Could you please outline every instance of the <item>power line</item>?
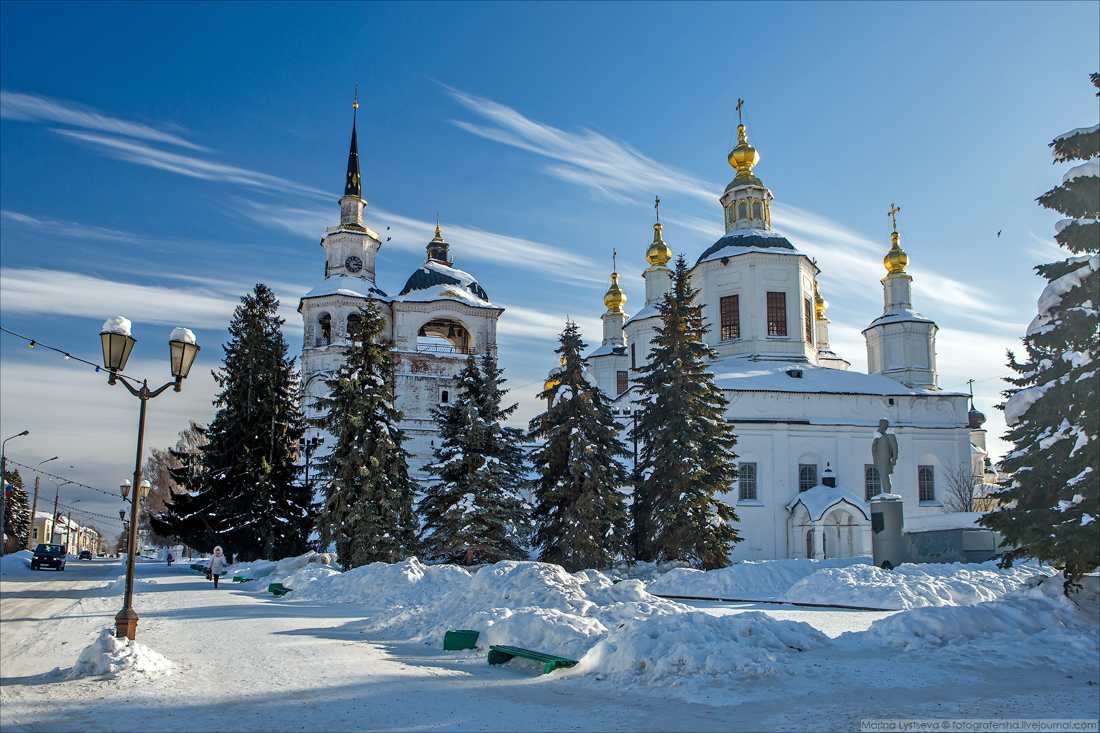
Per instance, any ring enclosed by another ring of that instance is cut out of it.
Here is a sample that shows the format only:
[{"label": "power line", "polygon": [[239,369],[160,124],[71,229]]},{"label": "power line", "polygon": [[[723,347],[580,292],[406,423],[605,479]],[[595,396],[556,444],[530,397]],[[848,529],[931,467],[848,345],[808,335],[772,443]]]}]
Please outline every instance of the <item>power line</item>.
[{"label": "power line", "polygon": [[[75,486],[95,491],[113,497],[117,499],[121,499],[117,491],[108,491],[66,479],[62,477],[41,470],[40,474],[51,479],[56,479]],[[7,462],[12,465],[18,466],[39,473],[36,468],[18,462],[8,457]]]},{"label": "power line", "polygon": [[[40,347],[44,348],[62,355],[67,360],[73,360],[94,368],[95,372],[100,372],[105,371],[104,367],[80,357],[74,355],[64,350],[46,344],[36,339],[33,339],[0,326],[0,331],[4,332],[22,339],[29,342],[29,348]],[[143,381],[135,377],[118,372],[118,376],[124,376],[134,381]]]}]

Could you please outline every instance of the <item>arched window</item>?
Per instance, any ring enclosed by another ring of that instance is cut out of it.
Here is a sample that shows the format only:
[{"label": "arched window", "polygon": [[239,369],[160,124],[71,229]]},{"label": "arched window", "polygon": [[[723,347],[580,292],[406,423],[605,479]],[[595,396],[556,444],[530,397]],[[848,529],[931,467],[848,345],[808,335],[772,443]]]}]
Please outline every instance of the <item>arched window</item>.
[{"label": "arched window", "polygon": [[361,322],[361,318],[359,312],[352,312],[347,319],[347,327],[346,332],[350,341],[352,339],[352,335],[356,332],[359,327]]},{"label": "arched window", "polygon": [[748,205],[746,201],[742,200],[738,206],[738,219],[744,219],[748,218]]},{"label": "arched window", "polygon": [[326,313],[321,314],[318,320],[319,332],[316,336],[316,346],[319,347],[330,345],[332,336],[332,320],[330,314]]},{"label": "arched window", "polygon": [[761,202],[757,200],[753,202],[752,206],[753,216],[754,219],[762,219],[763,217],[761,205]]},{"label": "arched window", "polygon": [[814,555],[814,532],[812,528],[806,532],[806,557],[809,559],[813,559]]},{"label": "arched window", "polygon": [[449,404],[449,390],[441,390],[440,402],[443,404]]}]

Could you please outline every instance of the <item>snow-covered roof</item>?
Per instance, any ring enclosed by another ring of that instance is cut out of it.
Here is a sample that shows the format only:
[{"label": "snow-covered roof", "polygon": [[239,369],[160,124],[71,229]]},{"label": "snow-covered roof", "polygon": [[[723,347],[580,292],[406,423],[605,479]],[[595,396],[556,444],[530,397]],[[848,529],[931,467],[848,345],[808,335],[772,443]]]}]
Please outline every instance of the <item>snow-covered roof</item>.
[{"label": "snow-covered roof", "polygon": [[909,308],[895,308],[888,311],[874,320],[865,331],[877,325],[904,322],[911,322],[934,323],[932,320],[924,316]]},{"label": "snow-covered roof", "polygon": [[954,512],[904,518],[904,529],[910,532],[920,532],[959,529],[984,529],[977,525],[977,521],[986,513],[983,512]]},{"label": "snow-covered roof", "polygon": [[614,354],[618,349],[617,353],[621,354],[625,354],[625,346],[617,345],[612,343],[603,345],[594,350],[585,357],[587,359]]},{"label": "snow-covered roof", "polygon": [[866,503],[853,493],[839,486],[831,487],[820,484],[801,493],[785,507],[791,512],[799,504],[803,504],[810,516],[812,521],[818,521],[831,509],[840,504],[846,504],[859,511],[865,519],[869,520],[869,511]]},{"label": "snow-covered roof", "polygon": [[445,264],[429,260],[410,276],[405,286],[395,301],[406,302],[427,302],[448,299],[457,300],[476,307],[497,307],[489,301],[488,295],[472,275],[463,271]]},{"label": "snow-covered roof", "polygon": [[799,254],[794,246],[784,237],[776,232],[756,229],[748,229],[731,232],[725,235],[701,254],[695,265],[703,262],[750,252],[765,252],[771,254]]},{"label": "snow-covered roof", "polygon": [[[822,367],[806,362],[776,361],[757,361],[747,357],[729,357],[711,362],[710,368],[714,374],[716,385],[724,390],[873,395],[903,395],[928,394],[934,391],[909,388],[890,378],[879,374],[871,375],[855,371],[846,371]],[[790,372],[801,372],[801,377],[792,377]],[[935,390],[935,394],[955,394]]]},{"label": "snow-covered roof", "polygon": [[389,300],[389,296],[365,279],[356,277],[342,276],[329,278],[308,292],[302,299],[335,295],[342,295],[366,299],[371,298],[378,300]]},{"label": "snow-covered roof", "polygon": [[659,316],[659,314],[656,303],[646,306],[626,321],[627,324]]}]

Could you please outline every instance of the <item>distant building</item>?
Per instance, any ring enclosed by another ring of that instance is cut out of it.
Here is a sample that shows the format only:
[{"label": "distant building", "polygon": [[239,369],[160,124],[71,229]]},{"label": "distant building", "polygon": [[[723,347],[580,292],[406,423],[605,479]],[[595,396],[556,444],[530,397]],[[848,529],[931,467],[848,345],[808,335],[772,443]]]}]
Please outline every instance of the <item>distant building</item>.
[{"label": "distant building", "polygon": [[[710,368],[730,403],[725,418],[736,426],[740,481],[723,499],[737,508],[743,540],[732,550],[732,560],[870,555],[869,499],[882,489],[870,452],[880,418],[888,418],[901,452],[892,477],[894,492],[903,496],[905,516],[939,514],[947,473],[984,459],[985,441],[981,414],[967,408],[968,395],[940,390],[936,381],[936,323],[912,309],[907,257],[895,227],[882,278],[884,309],[864,330],[869,374],[849,371],[849,363],[830,348],[826,303],[817,290],[818,265],[771,227],[770,204],[774,196],[752,172],[760,157],[738,125],[738,143],[728,158],[737,174],[720,197],[726,234],[699,253],[690,273],[710,329],[705,339],[717,355]],[[630,317],[624,309],[627,297],[614,273],[604,303],[602,343],[587,356],[591,379],[612,401],[626,430],[635,414],[637,370],[648,363],[660,317],[655,306],[672,287],[671,249],[663,240],[663,228],[658,219],[646,255],[644,304]]]},{"label": "distant building", "polygon": [[304,328],[302,371],[306,415],[316,418],[315,398],[327,395],[325,380],[344,362],[349,321],[358,318],[358,311],[370,298],[378,302],[387,324],[386,338],[394,345],[399,360],[394,385],[395,406],[405,413],[401,426],[408,439],[404,446],[411,453],[410,468],[413,477],[426,478],[423,468],[430,463],[438,432],[430,411],[454,398],[455,378],[469,354],[496,354],[497,322],[504,309],[492,303],[484,289],[471,274],[457,268],[437,221],[435,236],[426,246],[426,257],[396,296],[390,296],[376,285],[375,256],[383,244],[378,234],[364,224],[365,201],[362,197],[356,133],[354,122],[344,196],[340,200],[340,222],[329,228],[320,241],[325,257],[323,282],[302,297],[298,309],[302,315]]}]

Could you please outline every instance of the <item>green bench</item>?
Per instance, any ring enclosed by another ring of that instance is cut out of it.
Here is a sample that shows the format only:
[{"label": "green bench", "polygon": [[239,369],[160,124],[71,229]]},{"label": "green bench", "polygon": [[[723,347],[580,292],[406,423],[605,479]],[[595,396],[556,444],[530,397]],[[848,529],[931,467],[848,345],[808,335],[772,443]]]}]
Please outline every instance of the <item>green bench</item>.
[{"label": "green bench", "polygon": [[251,582],[253,579],[242,576],[235,576],[232,578],[232,582],[238,583]]},{"label": "green bench", "polygon": [[517,656],[528,659],[544,664],[544,674],[548,674],[556,669],[574,667],[577,661],[516,647],[499,645],[491,645],[487,660],[490,665],[502,664]]},{"label": "green bench", "polygon": [[475,630],[450,630],[445,633],[443,650],[463,650],[476,648],[476,643],[479,636],[479,632]]},{"label": "green bench", "polygon": [[293,589],[287,588],[280,583],[273,583],[268,586],[268,591],[277,597],[283,596],[290,592]]}]

